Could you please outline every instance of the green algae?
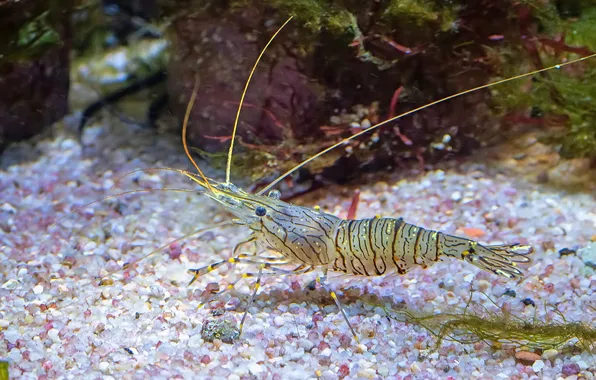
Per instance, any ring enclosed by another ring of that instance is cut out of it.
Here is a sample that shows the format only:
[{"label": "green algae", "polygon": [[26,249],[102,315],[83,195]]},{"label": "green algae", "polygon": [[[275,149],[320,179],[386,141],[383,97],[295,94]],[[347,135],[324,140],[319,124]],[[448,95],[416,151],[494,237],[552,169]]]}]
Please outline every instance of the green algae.
[{"label": "green algae", "polygon": [[[251,149],[251,150],[246,149],[242,154],[234,154],[232,158],[231,167],[231,175],[236,178],[246,178],[253,182],[255,182],[264,177],[271,172],[270,165],[275,161],[274,156],[268,153],[264,150]],[[196,147],[189,148],[208,161],[213,168],[221,172],[226,170],[228,155],[227,151],[211,153]]]},{"label": "green algae", "polygon": [[482,293],[495,307],[496,312],[480,305],[480,311],[471,308],[472,292],[468,302],[463,310],[433,314],[415,311],[408,309],[394,309],[386,307],[382,307],[389,318],[418,325],[430,332],[437,339],[433,350],[438,349],[443,341],[452,341],[464,344],[473,344],[481,341],[497,348],[504,344],[510,344],[521,347],[540,350],[553,349],[564,349],[575,345],[586,351],[596,348],[596,327],[583,322],[567,321],[563,314],[554,306],[549,307],[559,318],[555,321],[544,322],[536,317],[529,320],[525,318],[519,317],[505,311],[486,294]]},{"label": "green algae", "polygon": [[[55,0],[48,2],[31,2],[23,5],[21,11],[16,11],[14,15],[5,16],[1,20],[3,24],[0,28],[0,46],[2,50],[0,57],[0,63],[7,63],[34,60],[56,46],[60,47],[63,42],[59,28],[63,28],[65,19],[63,13],[68,12],[71,4],[66,0]],[[10,4],[5,7],[17,7],[18,5]]]},{"label": "green algae", "polygon": [[328,1],[324,0],[273,0],[270,4],[284,13],[293,15],[297,22],[305,28],[317,34],[325,29],[335,34],[342,34],[347,32],[352,24],[352,14],[348,9],[338,5],[332,4]]},{"label": "green algae", "polygon": [[[562,157],[569,158],[596,158],[596,111],[593,106],[596,95],[596,60],[589,60],[577,65],[560,70],[553,70],[535,77],[532,81],[525,81],[521,83],[509,83],[492,90],[496,113],[504,114],[511,111],[532,108],[544,121],[545,135],[542,140],[557,147]],[[561,36],[557,38],[541,37],[536,42],[542,67],[553,65],[596,51],[596,6],[577,9],[578,17],[565,20],[553,14],[553,6],[541,7],[537,15],[544,30],[548,30],[548,34]],[[522,46],[510,44],[488,53],[502,70],[501,77],[507,77],[525,71],[536,69],[535,62],[531,63],[529,59],[520,60],[526,53]],[[560,128],[547,129],[553,126]]]},{"label": "green algae", "polygon": [[9,363],[5,361],[0,360],[0,380],[8,380],[9,378]]},{"label": "green algae", "polygon": [[49,11],[45,11],[38,16],[21,27],[18,32],[17,43],[17,47],[35,50],[36,49],[42,49],[49,45],[54,45],[59,43],[60,39],[60,35],[56,30],[52,28],[48,20]]}]

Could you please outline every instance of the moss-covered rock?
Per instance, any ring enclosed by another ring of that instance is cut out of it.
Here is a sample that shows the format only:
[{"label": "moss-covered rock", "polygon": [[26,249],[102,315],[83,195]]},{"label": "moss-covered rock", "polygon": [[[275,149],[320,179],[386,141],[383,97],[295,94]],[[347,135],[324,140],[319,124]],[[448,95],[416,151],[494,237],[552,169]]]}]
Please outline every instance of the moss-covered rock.
[{"label": "moss-covered rock", "polygon": [[[252,64],[270,37],[290,14],[294,19],[267,51],[253,78],[239,124],[239,154],[267,156],[267,163],[251,171],[241,167],[241,175],[259,177],[269,173],[277,175],[320,150],[369,125],[440,98],[501,78],[540,68],[590,49],[588,42],[578,39],[578,34],[589,39],[590,8],[583,3],[572,9],[562,9],[558,3],[533,0],[504,2],[482,1],[397,0],[378,2],[311,0],[272,0],[266,3],[250,0],[236,0],[225,2],[185,2],[193,11],[173,22],[174,53],[170,68],[169,93],[173,95],[172,109],[176,115],[183,116],[196,74],[200,81],[199,94],[192,114],[189,134],[191,143],[201,150],[215,154],[227,150],[238,102]],[[546,73],[533,82],[528,80],[470,94],[419,112],[354,141],[322,158],[309,170],[337,180],[345,180],[363,171],[403,166],[409,161],[429,163],[467,153],[473,148],[500,141],[506,131],[497,115],[509,121],[537,123],[528,110],[537,110],[548,120],[554,115],[567,115],[566,135],[558,140],[563,153],[570,155],[591,150],[593,141],[586,104],[591,89],[590,70],[583,72],[585,88],[575,82],[579,77],[570,74],[579,67],[589,68],[592,62],[564,69],[562,73]],[[571,48],[563,51],[552,46],[566,29],[564,42]],[[572,27],[586,29],[570,38]],[[579,19],[566,17],[569,12],[579,15]],[[562,95],[574,91],[580,96]],[[565,81],[571,84],[569,89],[562,86]],[[544,107],[549,103],[558,109]]]},{"label": "moss-covered rock", "polygon": [[0,94],[0,151],[6,142],[30,137],[39,132],[46,126],[62,118],[68,110],[69,60],[71,34],[70,25],[71,0],[55,0],[51,1],[25,0],[23,1],[8,1],[0,3],[0,84],[3,90]]}]

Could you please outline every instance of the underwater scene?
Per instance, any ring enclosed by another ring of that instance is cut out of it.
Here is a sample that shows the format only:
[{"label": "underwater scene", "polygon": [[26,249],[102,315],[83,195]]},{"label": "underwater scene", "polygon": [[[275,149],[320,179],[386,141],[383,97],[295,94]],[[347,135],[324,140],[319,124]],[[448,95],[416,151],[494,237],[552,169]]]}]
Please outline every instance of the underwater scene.
[{"label": "underwater scene", "polygon": [[294,0],[91,0],[15,1],[0,2],[0,332],[0,379],[595,379],[596,370],[596,5],[592,1]]}]

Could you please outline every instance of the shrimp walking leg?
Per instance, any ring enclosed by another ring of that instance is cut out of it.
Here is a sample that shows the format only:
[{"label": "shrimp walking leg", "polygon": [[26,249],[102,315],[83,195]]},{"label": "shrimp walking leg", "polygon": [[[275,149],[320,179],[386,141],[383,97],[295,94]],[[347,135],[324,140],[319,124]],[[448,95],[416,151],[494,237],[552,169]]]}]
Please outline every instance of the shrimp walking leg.
[{"label": "shrimp walking leg", "polygon": [[259,270],[252,294],[248,304],[241,320],[239,328],[239,335],[241,335],[242,334],[243,326],[252,304],[260,287],[260,286],[264,264],[263,264],[259,266]]},{"label": "shrimp walking leg", "polygon": [[[227,259],[219,261],[203,267],[195,269],[190,269],[187,271],[193,275],[193,279],[189,282],[188,287],[192,284],[200,277],[217,269],[223,265],[227,263],[232,264],[252,264],[263,265],[268,268],[274,265],[282,265],[290,263],[282,257],[278,258],[272,257],[259,257],[264,260],[258,261],[254,260],[254,256],[245,254],[240,254],[240,255]],[[255,258],[259,258],[258,256]]]},{"label": "shrimp walking leg", "polygon": [[[284,275],[297,275],[309,273],[315,269],[315,267],[303,265],[300,265],[295,268],[290,270],[279,268],[272,266],[266,267],[272,272],[265,272],[261,274],[262,277],[266,277]],[[233,282],[228,284],[225,288],[216,292],[212,293],[209,298],[201,302],[199,308],[207,304],[212,300],[235,288],[235,287],[242,279],[257,278],[259,273],[253,273],[249,272],[247,273],[243,273],[240,278]]]},{"label": "shrimp walking leg", "polygon": [[335,302],[340,311],[350,330],[352,334],[355,341],[359,342],[358,336],[356,335],[355,331],[352,326],[335,292],[330,289],[325,282],[327,271],[325,271],[322,276],[317,276],[316,282],[320,284],[330,295]]}]

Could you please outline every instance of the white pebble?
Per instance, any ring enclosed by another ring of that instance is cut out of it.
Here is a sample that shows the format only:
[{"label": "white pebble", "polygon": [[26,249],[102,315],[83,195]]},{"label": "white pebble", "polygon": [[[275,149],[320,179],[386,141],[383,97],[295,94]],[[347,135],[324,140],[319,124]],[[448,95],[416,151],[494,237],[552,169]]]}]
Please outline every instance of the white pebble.
[{"label": "white pebble", "polygon": [[278,327],[280,327],[284,325],[284,319],[280,316],[276,316],[274,319],[274,325]]},{"label": "white pebble", "polygon": [[254,362],[248,365],[248,370],[249,370],[251,374],[256,375],[262,372],[264,369],[262,366]]},{"label": "white pebble", "polygon": [[55,342],[59,342],[60,340],[59,335],[58,337],[59,330],[55,328],[51,328],[47,333],[48,337],[51,339]]},{"label": "white pebble", "polygon": [[99,367],[100,370],[102,371],[106,371],[109,367],[109,363],[107,362],[100,362]]},{"label": "white pebble", "polygon": [[311,341],[305,338],[301,338],[299,342],[300,347],[302,347],[306,352],[311,351],[315,344]]},{"label": "white pebble", "polygon": [[162,287],[158,285],[151,285],[150,288],[150,295],[154,297],[159,299],[164,298],[165,294],[165,289]]},{"label": "white pebble", "polygon": [[108,190],[112,188],[114,185],[114,181],[110,179],[106,179],[105,181],[104,179],[102,186],[104,190]]},{"label": "white pebble", "polygon": [[460,191],[456,191],[451,194],[451,200],[458,202],[462,199],[462,195]]},{"label": "white pebble", "polygon": [[33,288],[33,292],[38,295],[42,293],[44,289],[44,287],[43,286],[38,284],[39,285],[37,285]]},{"label": "white pebble", "polygon": [[0,319],[0,328],[4,328],[9,326],[10,324],[10,322],[9,321],[4,319]]},{"label": "white pebble", "polygon": [[11,328],[3,332],[4,336],[4,339],[8,341],[9,343],[14,344],[17,342],[15,341],[21,337],[21,334],[15,328]]},{"label": "white pebble", "polygon": [[188,341],[188,346],[191,348],[195,348],[199,347],[204,343],[200,334],[196,334],[192,336],[191,336]]},{"label": "white pebble", "polygon": [[534,371],[535,372],[540,372],[545,366],[545,364],[543,360],[538,360],[533,363],[532,368]]},{"label": "white pebble", "polygon": [[579,366],[581,370],[585,370],[588,369],[589,365],[583,360],[580,360],[576,362],[578,366]]},{"label": "white pebble", "polygon": [[382,366],[377,369],[378,374],[384,378],[386,378],[389,374],[389,369],[387,367],[383,366]]},{"label": "white pebble", "polygon": [[60,144],[62,149],[67,149],[65,150],[71,149],[78,146],[78,144],[75,140],[67,138],[68,139],[63,140],[61,144]]}]

